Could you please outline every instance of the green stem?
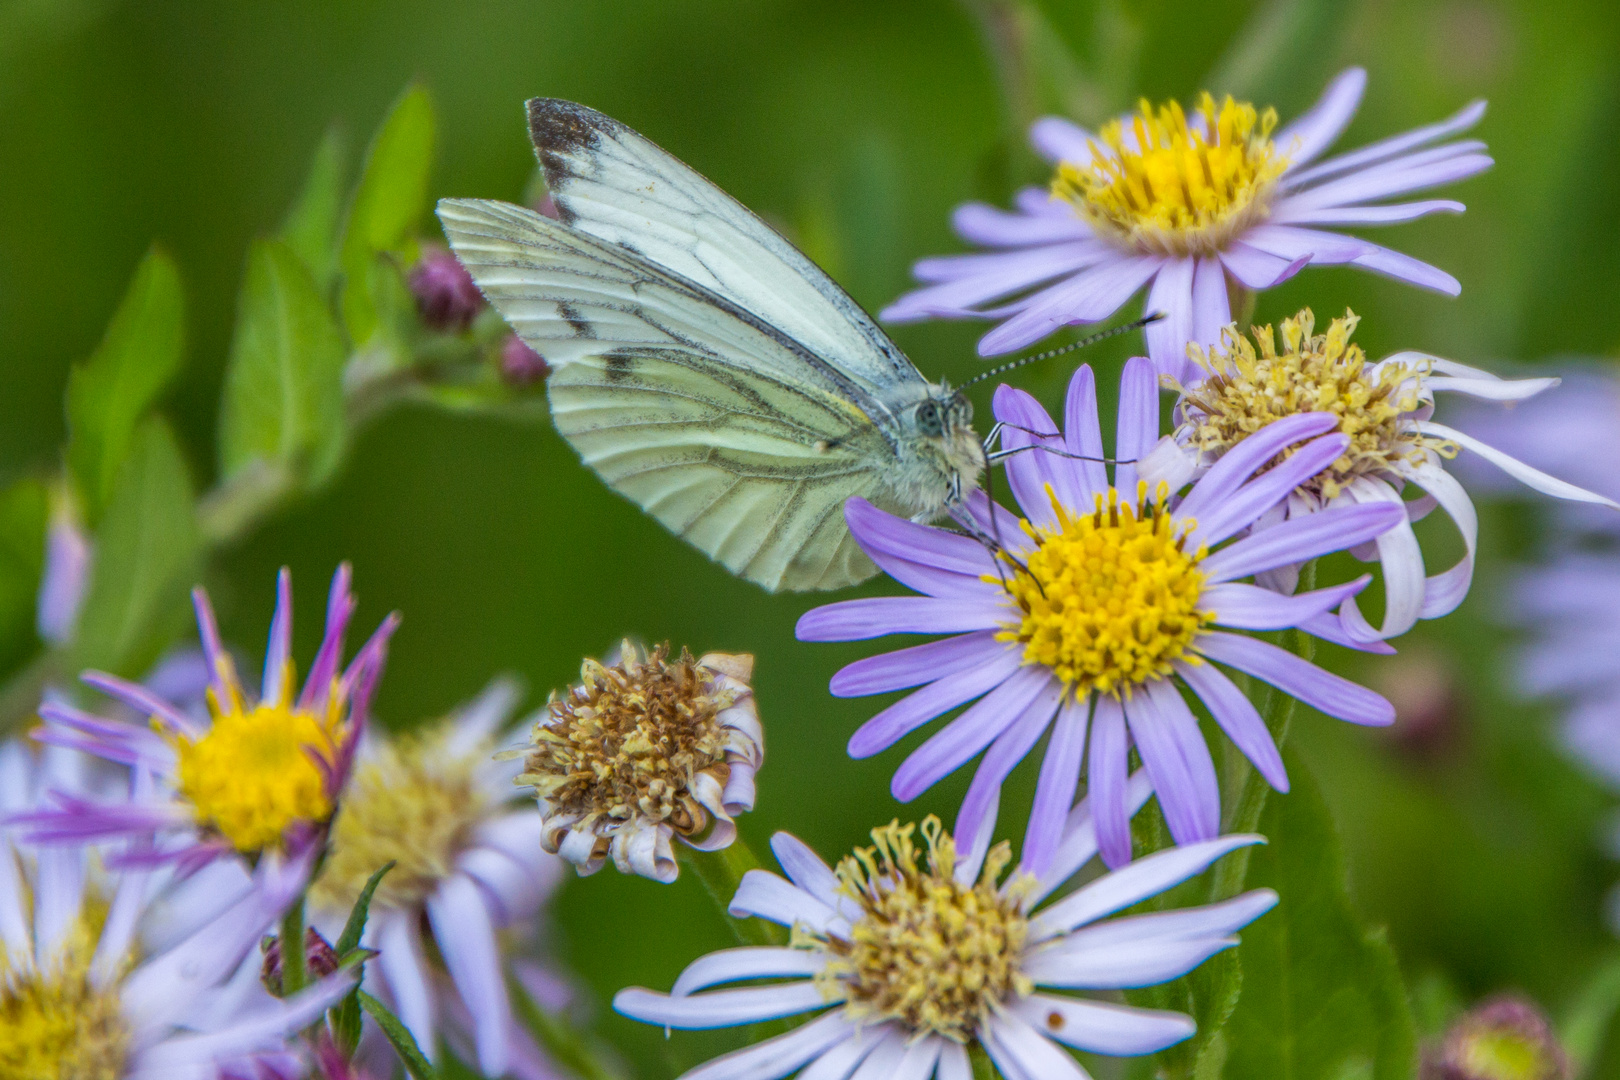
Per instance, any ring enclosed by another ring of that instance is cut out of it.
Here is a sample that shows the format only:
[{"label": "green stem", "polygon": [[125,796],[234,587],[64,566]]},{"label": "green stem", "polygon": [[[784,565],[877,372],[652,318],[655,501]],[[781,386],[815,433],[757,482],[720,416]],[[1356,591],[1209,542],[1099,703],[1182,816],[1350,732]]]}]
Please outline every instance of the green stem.
[{"label": "green stem", "polygon": [[519,1015],[552,1060],[582,1080],[622,1080],[621,1074],[603,1061],[597,1050],[566,1017],[557,1016],[541,1007],[515,978],[508,978],[510,995]]},{"label": "green stem", "polygon": [[749,870],[761,868],[761,864],[739,835],[727,848],[710,852],[699,851],[683,844],[678,846],[678,860],[697,876],[741,943],[750,946],[781,945],[787,943],[787,935],[781,927],[756,918],[737,918],[730,914],[729,906],[744,876]]},{"label": "green stem", "polygon": [[981,1044],[974,1042],[968,1048],[969,1059],[974,1080],[1000,1080],[1000,1076],[993,1063]]},{"label": "green stem", "polygon": [[290,998],[304,988],[307,983],[305,939],[305,897],[301,895],[282,917],[280,936],[281,976],[281,998]]},{"label": "green stem", "polygon": [[[1230,748],[1226,760],[1232,763],[1234,785],[1240,791],[1226,824],[1226,833],[1250,833],[1257,828],[1271,790],[1270,785],[1244,756]],[[1285,744],[1296,707],[1296,700],[1290,695],[1266,684],[1253,684],[1265,687],[1256,706],[1279,749]],[[1250,850],[1246,848],[1233,853],[1218,864],[1211,888],[1211,899],[1219,901],[1236,896],[1242,889],[1246,876]],[[1292,629],[1284,632],[1280,644],[1303,659],[1310,660],[1314,653],[1314,638],[1302,630]],[[1315,587],[1316,565],[1314,561],[1302,567],[1296,592],[1308,591]]]}]

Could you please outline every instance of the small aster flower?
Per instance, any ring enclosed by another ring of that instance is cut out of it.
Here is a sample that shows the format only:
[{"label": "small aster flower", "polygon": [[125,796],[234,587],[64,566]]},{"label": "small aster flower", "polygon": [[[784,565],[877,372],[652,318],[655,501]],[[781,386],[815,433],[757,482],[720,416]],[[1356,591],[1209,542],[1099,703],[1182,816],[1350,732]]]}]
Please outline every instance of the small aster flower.
[{"label": "small aster flower", "polygon": [[80,748],[115,762],[152,771],[162,788],[146,798],[108,805],[57,792],[46,799],[46,806],[13,817],[39,842],[88,842],[123,836],[162,834],[166,841],[147,854],[148,860],[177,861],[189,870],[232,851],[252,861],[265,851],[295,851],[314,842],[331,817],[349,770],[398,616],[389,616],[345,670],[340,667],[344,636],[356,603],[349,590],[350,571],[346,564],[334,576],[328,608],[326,632],[302,691],[297,696],[291,654],[291,575],[281,571],[261,694],[255,699],[240,683],[231,656],[222,645],[208,597],[200,588],[194,594],[204,658],[209,668],[208,723],[201,723],[181,707],[141,685],[105,673],[85,672],[82,681],[150,720],[150,724],[103,718],[62,703],[47,702],[39,709],[47,731],[64,735]]},{"label": "small aster flower", "polygon": [[[514,805],[516,765],[493,761],[496,739],[509,720],[519,692],[513,683],[497,680],[478,699],[440,723],[399,737],[368,732],[333,827],[327,859],[310,895],[314,923],[337,934],[369,876],[389,861],[396,863],[374,894],[363,943],[381,953],[367,970],[368,989],[389,1001],[425,1051],[435,1055],[448,997],[458,997],[472,1022],[478,1067],[487,1076],[505,1075],[513,1061],[512,1044],[522,1037],[511,1015],[498,935],[503,928],[529,923],[560,879],[562,861],[541,851],[541,822],[532,811]],[[448,971],[450,986],[443,986],[430,954]]]},{"label": "small aster flower", "polygon": [[[996,557],[967,536],[894,517],[857,498],[845,505],[851,533],[883,571],[926,596],[850,600],[811,610],[797,624],[802,641],[860,640],[898,633],[952,634],[944,639],[858,661],[836,674],[830,689],[842,697],[922,687],[864,723],[849,742],[852,757],[875,755],[943,713],[975,702],[908,757],[892,780],[894,797],[906,802],[984,752],[955,824],[956,840],[965,847],[996,809],[1003,780],[1051,727],[1022,859],[1039,874],[1052,854],[1085,760],[1105,861],[1116,868],[1131,859],[1131,841],[1124,805],[1127,754],[1133,742],[1158,795],[1172,836],[1179,845],[1211,840],[1219,831],[1219,787],[1209,749],[1181,689],[1190,689],[1273,787],[1287,791],[1287,776],[1274,741],[1252,703],[1211,660],[1266,682],[1331,716],[1362,724],[1389,724],[1394,712],[1385,699],[1266,641],[1229,631],[1298,628],[1333,641],[1349,641],[1330,612],[1368,580],[1284,597],[1240,579],[1358,544],[1388,530],[1402,510],[1386,504],[1338,507],[1322,516],[1235,540],[1295,485],[1343,455],[1350,444],[1327,413],[1292,416],[1259,431],[1174,502],[1166,483],[1150,498],[1135,464],[1158,437],[1158,390],[1151,362],[1136,357],[1122,374],[1114,482],[1105,476],[1092,372],[1081,365],[1070,384],[1062,434],[1030,395],[1002,385],[993,399],[1007,449],[1006,476],[1026,516],[1022,521],[979,495],[971,503],[981,535],[998,538],[1004,553]],[[1292,446],[1292,456],[1265,472],[1263,466]]]},{"label": "small aster flower", "polygon": [[[1504,380],[1482,370],[1418,352],[1399,352],[1375,364],[1350,340],[1359,320],[1351,313],[1333,321],[1325,334],[1313,335],[1314,317],[1307,309],[1280,324],[1280,336],[1269,325],[1252,330],[1253,344],[1229,327],[1214,354],[1189,347],[1204,377],[1182,390],[1176,441],[1194,455],[1197,466],[1212,463],[1276,419],[1309,412],[1330,414],[1349,443],[1346,453],[1293,488],[1258,524],[1298,519],[1331,507],[1382,503],[1404,509],[1389,530],[1356,550],[1358,557],[1380,559],[1385,579],[1386,609],[1381,628],[1373,629],[1350,598],[1341,612],[1348,632],[1359,640],[1392,637],[1409,630],[1417,620],[1449,615],[1466,597],[1472,581],[1478,522],[1471,499],[1443,464],[1466,448],[1533,490],[1567,500],[1620,507],[1608,499],[1545,474],[1459,430],[1432,421],[1435,393],[1447,391],[1493,402],[1517,402],[1557,385],[1557,378]],[[1463,536],[1465,553],[1453,568],[1426,578],[1423,556],[1411,524],[1437,507],[1443,508]],[[1292,573],[1285,572],[1266,581],[1283,592],[1292,591]],[[1423,499],[1405,503],[1400,492],[1408,482],[1425,492]]]},{"label": "small aster flower", "polygon": [[914,272],[927,285],[899,299],[882,313],[888,321],[974,317],[1001,321],[979,344],[986,357],[1024,348],[1063,326],[1107,319],[1144,286],[1151,284],[1145,309],[1167,316],[1146,329],[1149,354],[1162,373],[1185,379],[1187,342],[1212,346],[1232,316],[1229,281],[1251,290],[1270,289],[1308,265],[1353,265],[1452,296],[1461,290],[1452,275],[1389,248],[1323,228],[1386,225],[1465,208],[1451,199],[1388,204],[1383,200],[1465,179],[1493,164],[1478,141],[1442,142],[1478,123],[1486,107],[1477,101],[1450,118],[1320,162],[1316,160],[1344,131],[1362,100],[1366,73],[1355,67],[1338,76],[1312,110],[1276,133],[1276,111],[1204,94],[1191,117],[1176,102],[1108,123],[1095,136],[1060,118],[1041,118],[1030,130],[1031,143],[1058,170],[1049,190],[1025,189],[1013,214],[973,202],[957,209],[953,225],[963,238],[996,251],[922,260]]},{"label": "small aster flower", "polygon": [[1425,1055],[1419,1080],[1571,1080],[1575,1075],[1573,1064],[1562,1048],[1545,1014],[1533,1002],[1516,995],[1500,995],[1484,1002],[1455,1022],[1446,1034],[1442,1045]]},{"label": "small aster flower", "polygon": [[424,322],[432,329],[454,332],[465,330],[484,305],[484,299],[470,275],[453,254],[443,247],[431,245],[424,248],[419,260],[410,272],[408,284]]},{"label": "small aster flower", "polygon": [[[35,847],[0,834],[0,1076],[71,1078],[78,1080],[211,1080],[216,1076],[293,1075],[300,1061],[287,1042],[353,989],[353,973],[340,973],[283,1002],[254,987],[230,985],[243,960],[304,886],[310,866],[309,853],[289,860],[272,853],[260,862],[251,888],[226,910],[162,952],[143,955],[136,932],[151,893],[150,871],[142,868],[100,878],[90,848]],[[42,766],[17,742],[0,747],[0,795],[11,797],[70,782],[47,756]],[[137,767],[130,784],[136,794],[150,784],[150,776]]]},{"label": "small aster flower", "polygon": [[[1194,1033],[1194,1021],[1181,1013],[1137,1008],[1069,993],[1154,985],[1186,974],[1209,957],[1237,944],[1235,932],[1275,906],[1277,894],[1259,889],[1223,903],[1112,919],[1107,918],[1200,873],[1224,854],[1262,838],[1236,835],[1150,855],[1126,869],[1103,875],[1051,905],[1041,903],[1097,852],[1095,831],[1083,804],[1075,811],[1047,872],[1038,875],[1021,866],[1001,880],[1011,858],[1007,843],[962,859],[935,817],[923,821],[920,845],[912,825],[874,829],[872,848],[858,849],[833,870],[790,834],[777,833],[771,845],[788,880],[762,869],[748,872],[731,903],[732,915],[763,918],[793,928],[792,947],[746,947],[712,953],[687,966],[668,995],[637,988],[620,991],[614,1008],[633,1019],[687,1030],[735,1026],[825,1009],[820,1016],[784,1034],[690,1070],[685,1080],[777,1080],[805,1067],[802,1077],[899,1076],[914,1080],[970,1080],[969,1045],[983,1047],[1003,1077],[1081,1080],[1087,1075],[1059,1044],[1108,1055],[1142,1055],[1176,1044]],[[714,986],[763,979],[783,980],[769,985],[702,991]],[[1147,796],[1146,784],[1137,783],[1137,806]]]},{"label": "small aster flower", "polygon": [[671,840],[676,836],[697,851],[715,851],[729,846],[736,837],[734,817],[754,807],[754,778],[763,761],[763,735],[750,685],[753,656],[710,653],[695,661],[685,650],[673,661],[664,645],[642,655],[626,640],[618,661],[610,666],[586,659],[579,685],[549,703],[546,716],[535,724],[529,746],[506,753],[524,756],[524,770],[515,782],[535,788],[541,812],[544,848],[574,864],[582,875],[596,872],[610,853],[618,870],[670,883],[679,875]]}]

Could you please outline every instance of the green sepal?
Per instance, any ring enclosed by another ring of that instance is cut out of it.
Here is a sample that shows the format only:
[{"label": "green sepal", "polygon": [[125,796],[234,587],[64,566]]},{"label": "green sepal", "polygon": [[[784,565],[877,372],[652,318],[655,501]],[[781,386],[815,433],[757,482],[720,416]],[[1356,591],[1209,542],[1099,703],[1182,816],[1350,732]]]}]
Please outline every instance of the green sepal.
[{"label": "green sepal", "polygon": [[369,910],[374,894],[382,879],[397,863],[391,859],[371,875],[357,897],[340,935],[333,947],[335,953],[341,960],[351,952],[358,949],[369,915]]},{"label": "green sepal", "polygon": [[438,1080],[437,1071],[420,1049],[413,1035],[395,1015],[377,998],[362,990],[357,992],[361,1008],[375,1020],[398,1054],[410,1075],[416,1080]]}]

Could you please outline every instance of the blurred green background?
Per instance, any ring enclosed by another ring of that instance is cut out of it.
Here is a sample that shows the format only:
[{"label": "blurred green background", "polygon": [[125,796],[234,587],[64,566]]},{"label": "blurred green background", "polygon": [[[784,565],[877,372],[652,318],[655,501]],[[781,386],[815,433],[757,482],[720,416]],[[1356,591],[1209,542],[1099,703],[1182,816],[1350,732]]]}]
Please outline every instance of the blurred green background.
[{"label": "blurred green background", "polygon": [[[351,165],[402,86],[420,79],[439,107],[439,151],[431,194],[518,199],[534,172],[520,104],[534,94],[585,101],[646,133],[793,235],[872,309],[903,290],[912,258],[956,249],[948,211],[970,196],[1004,202],[1017,182],[1039,178],[1009,122],[1044,100],[1040,86],[1010,101],[972,10],[947,0],[424,3],[354,0],[220,5],[192,0],[0,0],[0,469],[8,480],[59,466],[66,372],[94,348],[142,253],[155,239],[177,258],[185,285],[188,337],[183,372],[166,400],[199,490],[215,476],[217,407],[249,240],[276,230],[329,123],[345,132]],[[228,550],[208,575],[230,639],[254,649],[268,626],[276,566],[294,568],[300,655],[307,663],[328,576],[339,559],[354,561],[363,624],[404,612],[378,711],[394,725],[441,713],[502,671],[522,674],[537,702],[622,636],[755,654],[769,756],[744,834],[757,848],[784,827],[833,857],[894,815],[953,814],[966,776],[902,809],[886,793],[903,748],[860,763],[844,757],[844,740],[878,705],[828,697],[828,675],[871,648],[796,644],[791,627],[815,598],[767,596],[708,563],[599,484],[543,419],[460,415],[418,405],[393,412],[362,432],[335,483]],[[1608,302],[1620,282],[1620,8],[1599,0],[1365,0],[1310,8],[1300,42],[1242,77],[1258,102],[1295,116],[1344,65],[1370,69],[1368,98],[1341,145],[1348,147],[1436,119],[1483,95],[1494,170],[1456,189],[1469,213],[1398,228],[1387,242],[1458,274],[1462,298],[1437,298],[1357,272],[1313,269],[1259,300],[1258,323],[1311,303],[1321,319],[1353,306],[1371,356],[1409,346],[1484,365],[1571,353],[1608,355],[1620,336]],[[1391,734],[1359,730],[1310,714],[1295,720],[1296,744],[1321,782],[1346,838],[1353,894],[1369,922],[1387,925],[1425,1031],[1462,1002],[1512,987],[1564,1009],[1615,950],[1601,913],[1615,870],[1596,847],[1610,800],[1550,749],[1551,710],[1511,699],[1492,605],[1505,565],[1536,554],[1541,508],[1529,503],[1488,508],[1476,592],[1458,615],[1409,636],[1399,660],[1327,661],[1394,694],[1406,715]],[[696,953],[728,943],[727,932],[690,875],[668,888],[611,873],[570,882],[554,905],[553,946],[595,998],[603,1032],[643,1076],[671,1075],[727,1040],[662,1033],[601,1014],[612,991],[629,983],[663,988]],[[1231,72],[1248,28],[1301,5],[1173,0],[1128,4],[1052,1],[1038,9],[1103,108],[1197,92],[1212,70]],[[972,375],[977,325],[900,327],[894,337],[931,377]],[[1004,832],[1018,838],[1034,775],[1026,767],[1007,792]],[[1015,381],[1054,403],[1068,369],[1022,371]],[[1457,553],[1448,525],[1426,533],[1437,566]],[[1091,354],[1108,383],[1126,347]]]}]

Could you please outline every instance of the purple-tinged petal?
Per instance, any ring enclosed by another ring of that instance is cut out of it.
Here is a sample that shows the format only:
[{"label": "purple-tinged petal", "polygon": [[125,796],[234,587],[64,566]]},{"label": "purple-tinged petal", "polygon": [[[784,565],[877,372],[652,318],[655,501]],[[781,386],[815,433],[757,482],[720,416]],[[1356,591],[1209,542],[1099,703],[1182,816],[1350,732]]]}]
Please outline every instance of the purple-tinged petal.
[{"label": "purple-tinged petal", "polygon": [[1287,774],[1274,739],[1255,707],[1237,686],[1212,664],[1178,660],[1175,665],[1177,673],[1204,703],[1219,726],[1274,789],[1286,793],[1289,789]]},{"label": "purple-tinged petal", "polygon": [[786,947],[739,947],[709,953],[688,965],[676,980],[669,993],[673,997],[687,996],[696,991],[727,983],[758,979],[815,976],[825,964],[825,955],[811,950]]},{"label": "purple-tinged petal", "polygon": [[1351,582],[1305,593],[1287,596],[1252,585],[1236,583],[1223,583],[1206,588],[1200,601],[1200,606],[1214,613],[1217,625],[1247,630],[1279,630],[1298,626],[1303,620],[1334,610],[1345,599],[1358,593],[1371,581],[1371,575],[1363,575]]},{"label": "purple-tinged petal", "polygon": [[1292,261],[1265,252],[1239,241],[1232,241],[1219,255],[1221,263],[1230,274],[1248,288],[1258,291],[1269,289],[1291,278],[1308,264],[1310,258],[1302,256]]},{"label": "purple-tinged petal", "polygon": [[1201,518],[1206,512],[1215,513],[1248,479],[1287,446],[1324,433],[1337,427],[1337,418],[1331,413],[1303,413],[1277,420],[1244,439],[1224,454],[1194,486],[1176,510],[1179,518]]},{"label": "purple-tinged petal", "polygon": [[260,698],[263,704],[277,706],[283,703],[284,694],[290,694],[287,669],[291,658],[292,606],[291,575],[288,567],[281,567],[277,579],[277,601],[271,623]]},{"label": "purple-tinged petal", "polygon": [[[1039,882],[1025,899],[1025,910],[1032,909],[1059,887],[1063,885],[1097,854],[1099,849],[1096,826],[1092,811],[1097,792],[1094,780],[1087,798],[1072,810],[1062,832],[1059,845],[1047,869],[1039,875]],[[1126,788],[1125,812],[1127,817],[1133,816],[1152,797],[1152,788],[1144,770],[1139,770],[1129,778]]]},{"label": "purple-tinged petal", "polygon": [[506,1071],[508,1035],[511,1015],[495,930],[480,890],[470,879],[458,874],[446,878],[426,901],[426,909],[439,950],[458,993],[473,1017],[477,1059],[481,1071],[488,1076],[497,1076]]},{"label": "purple-tinged petal", "polygon": [[198,623],[200,643],[209,669],[212,688],[222,704],[229,702],[236,691],[236,679],[233,661],[221,642],[216,618],[206,591],[200,585],[192,590],[193,604]]},{"label": "purple-tinged petal", "polygon": [[1482,118],[1486,110],[1486,101],[1476,100],[1446,120],[1381,140],[1350,152],[1327,159],[1308,169],[1288,173],[1283,180],[1284,188],[1295,189],[1318,180],[1354,169],[1372,165],[1471,128]]},{"label": "purple-tinged petal", "polygon": [[943,257],[919,262],[914,271],[919,278],[936,282],[903,295],[883,310],[880,317],[888,322],[904,322],[935,317],[964,317],[984,314],[979,305],[1013,296],[1045,282],[1075,274],[1114,257],[1113,249],[1090,240],[1050,244],[1004,252]]},{"label": "purple-tinged petal", "polygon": [[952,226],[958,235],[969,242],[992,247],[1046,244],[1054,241],[1092,239],[1093,235],[1088,225],[1076,215],[1050,215],[1034,216],[1007,211],[982,203],[961,204],[952,214]]},{"label": "purple-tinged petal", "polygon": [[138,712],[162,721],[173,730],[193,738],[201,737],[207,730],[177,707],[140,685],[107,673],[92,670],[82,673],[81,680],[87,685],[122,702]]},{"label": "purple-tinged petal", "polygon": [[1093,135],[1066,119],[1054,116],[1044,116],[1033,122],[1029,131],[1030,143],[1035,150],[1053,164],[1064,162],[1082,168],[1089,166],[1093,159]]},{"label": "purple-tinged petal", "polygon": [[1009,1008],[1024,1021],[1043,1030],[1052,1038],[1082,1050],[1116,1056],[1133,1056],[1153,1053],[1185,1040],[1196,1032],[1196,1025],[1190,1017],[1177,1012],[1147,1009],[1065,996],[1038,993],[1016,1001]]},{"label": "purple-tinged petal", "polygon": [[974,664],[984,656],[1001,652],[1008,646],[997,641],[995,631],[986,630],[955,636],[872,656],[849,664],[832,677],[828,690],[836,697],[857,697],[883,693],[924,685],[945,677],[942,672],[954,672],[964,664]]},{"label": "purple-tinged petal", "polygon": [[1274,208],[1269,220],[1276,224],[1328,226],[1372,226],[1402,223],[1438,213],[1463,214],[1465,205],[1454,200],[1430,200],[1382,206],[1339,206],[1320,208],[1305,207],[1296,208],[1284,199]]},{"label": "purple-tinged petal", "polygon": [[1347,632],[1338,615],[1329,613],[1302,620],[1298,625],[1300,629],[1317,637],[1349,649],[1382,655],[1395,655],[1397,650],[1383,641],[1363,641],[1353,637]]},{"label": "purple-tinged petal", "polygon": [[1386,482],[1375,478],[1356,477],[1346,489],[1348,496],[1359,503],[1391,505],[1401,510],[1401,515],[1388,530],[1376,536],[1376,549],[1384,572],[1385,594],[1385,612],[1382,629],[1376,631],[1365,621],[1354,598],[1348,599],[1341,614],[1343,625],[1351,636],[1368,640],[1392,637],[1409,631],[1419,617],[1425,592],[1424,565],[1422,553],[1400,494]]},{"label": "purple-tinged petal", "polygon": [[840,899],[838,879],[830,867],[804,842],[786,832],[777,832],[771,839],[772,852],[792,883],[831,908],[837,908]]},{"label": "purple-tinged petal", "polygon": [[1297,169],[1318,157],[1342,134],[1358,108],[1365,89],[1367,76],[1364,68],[1352,67],[1336,76],[1313,107],[1274,135],[1273,142],[1279,153],[1287,157],[1289,171]]},{"label": "purple-tinged petal", "polygon": [[[1198,260],[1193,283],[1193,316],[1191,340],[1209,349],[1220,341],[1222,329],[1232,321],[1225,269],[1217,257],[1205,256]],[[1186,356],[1184,350],[1180,372],[1166,371],[1185,384],[1199,376],[1198,367]]]},{"label": "purple-tinged petal", "polygon": [[864,723],[849,740],[848,752],[852,758],[861,759],[886,750],[906,735],[939,716],[1001,685],[1022,667],[1021,650],[1015,645],[994,641],[973,664],[951,672],[884,709]]},{"label": "purple-tinged petal", "polygon": [[1383,726],[1395,722],[1394,708],[1385,698],[1366,688],[1320,668],[1310,662],[1265,641],[1226,633],[1212,632],[1199,636],[1194,647],[1205,657],[1235,668],[1270,684],[1328,715],[1357,724]]},{"label": "purple-tinged petal", "polygon": [[1021,869],[1040,877],[1046,874],[1062,840],[1079,782],[1091,703],[1089,695],[1084,699],[1064,701],[1053,728],[1053,734],[1042,761],[1020,861]]},{"label": "purple-tinged petal", "polygon": [[[789,1032],[715,1059],[685,1073],[682,1080],[772,1080],[790,1075],[813,1058],[826,1055],[851,1042],[854,1025],[840,1010],[826,1014]],[[882,1039],[874,1033],[870,1043],[878,1043]],[[617,996],[614,1008],[620,1008]],[[808,1070],[800,1076],[809,1077]]]},{"label": "purple-tinged petal", "polygon": [[1195,339],[1193,290],[1197,260],[1191,256],[1168,260],[1155,279],[1143,307],[1144,315],[1161,314],[1163,318],[1145,327],[1144,334],[1148,354],[1158,372],[1180,378],[1187,363],[1186,352],[1187,344]]},{"label": "purple-tinged petal", "polygon": [[1024,452],[1011,454],[1004,459],[1004,469],[1010,488],[1028,520],[1037,527],[1054,528],[1058,522],[1051,497],[1059,491],[1059,477],[1064,461],[1040,448],[1045,447],[1064,449],[1061,432],[1042,406],[1025,391],[1003,384],[996,388],[993,399],[993,415],[1001,425],[1000,442],[1006,450]]},{"label": "purple-tinged petal", "polygon": [[909,755],[896,772],[891,783],[891,791],[898,800],[907,803],[974,757],[1016,721],[1032,703],[1056,683],[1049,671],[1041,667],[1021,667],[1011,676]]},{"label": "purple-tinged petal", "polygon": [[987,1031],[980,1031],[981,1042],[1004,1080],[1088,1080],[1087,1075],[1070,1055],[1061,1050],[1037,1030],[1008,1011],[992,1015]]},{"label": "purple-tinged petal", "polygon": [[1429,264],[1387,248],[1373,246],[1371,250],[1354,260],[1353,265],[1423,288],[1450,296],[1458,296],[1461,290],[1460,284],[1454,276]]},{"label": "purple-tinged petal", "polygon": [[1040,942],[1064,934],[1161,893],[1202,872],[1224,855],[1241,847],[1265,842],[1265,837],[1251,834],[1234,834],[1199,843],[1160,850],[1087,884],[1036,914],[1031,921],[1030,942]]},{"label": "purple-tinged petal", "polygon": [[1101,459],[1104,455],[1098,415],[1094,373],[1088,364],[1080,364],[1069,382],[1065,403],[1065,444],[1067,451],[1080,457],[1070,460],[1079,486],[1069,492],[1060,491],[1060,497],[1066,506],[1084,509],[1092,506],[1095,495],[1106,495],[1108,487],[1106,472]]},{"label": "purple-tinged petal", "polygon": [[714,991],[681,997],[674,997],[639,988],[622,989],[614,998],[614,1010],[637,1020],[685,1030],[713,1028],[760,1022],[821,1008],[829,1004],[813,981],[805,980],[770,986]]},{"label": "purple-tinged petal", "polygon": [[1023,760],[1045,732],[1060,704],[1065,689],[1060,681],[1049,678],[1039,693],[1025,708],[1020,716],[997,737],[986,752],[963,800],[955,824],[954,833],[958,850],[971,850],[986,819],[997,810],[1002,785],[1013,769]]},{"label": "purple-tinged petal", "polygon": [[44,573],[38,593],[36,609],[36,629],[41,640],[57,646],[70,644],[75,634],[79,613],[87,590],[92,556],[92,545],[66,498],[56,498],[54,503],[46,536]]},{"label": "purple-tinged petal", "polygon": [[423,956],[417,920],[404,912],[379,912],[383,923],[376,938],[380,954],[377,961],[390,992],[400,1019],[430,1057],[436,1057],[438,1048],[435,995],[429,980],[429,969]]},{"label": "purple-tinged petal", "polygon": [[1293,519],[1240,540],[1208,557],[1201,565],[1211,584],[1232,580],[1287,564],[1302,562],[1370,540],[1393,528],[1406,523],[1406,516],[1399,506],[1363,505],[1335,507],[1300,518]]},{"label": "purple-tinged petal", "polygon": [[824,932],[838,917],[834,908],[803,889],[768,871],[754,869],[746,872],[727,908],[733,917],[759,917],[789,927],[801,922],[817,932]]},{"label": "purple-tinged petal", "polygon": [[1543,494],[1566,500],[1604,505],[1619,510],[1620,504],[1600,495],[1558,479],[1531,467],[1475,438],[1453,428],[1430,421],[1418,421],[1415,426],[1425,434],[1454,441],[1463,448],[1479,455],[1516,480]]},{"label": "purple-tinged petal", "polygon": [[1295,191],[1286,197],[1287,205],[1296,210],[1362,204],[1458,181],[1488,169],[1494,162],[1484,152],[1484,143],[1470,141],[1450,144],[1381,163],[1314,187]]},{"label": "purple-tinged petal", "polygon": [[46,796],[50,806],[10,815],[3,819],[4,824],[19,827],[26,840],[36,844],[81,843],[137,834],[190,827],[194,822],[190,813],[182,804],[171,802],[96,802],[60,791],[53,791]]},{"label": "purple-tinged petal", "polygon": [[1349,438],[1340,432],[1321,436],[1301,446],[1282,463],[1257,476],[1232,493],[1200,520],[1193,542],[1213,546],[1244,529],[1285,500],[1296,487],[1313,478],[1337,460],[1349,448]]},{"label": "purple-tinged petal", "polygon": [[1211,839],[1219,832],[1219,784],[1208,748],[1192,714],[1171,682],[1159,678],[1142,686],[1123,703],[1130,732],[1155,789],[1171,835],[1177,844],[1183,845]]},{"label": "purple-tinged petal", "polygon": [[1455,566],[1426,579],[1419,617],[1426,619],[1441,617],[1454,611],[1466,596],[1471,584],[1478,530],[1477,516],[1472,501],[1462,486],[1437,463],[1425,462],[1407,470],[1406,475],[1444,508],[1463,538],[1465,548],[1463,556]]},{"label": "purple-tinged petal", "polygon": [[330,588],[326,620],[322,641],[299,699],[298,708],[307,711],[320,702],[324,702],[340,670],[346,630],[357,606],[357,602],[350,591],[352,572],[350,565],[346,562],[340,565],[334,575]]},{"label": "purple-tinged petal", "polygon": [[1122,707],[1118,699],[1108,695],[1097,695],[1090,744],[1088,768],[1088,797],[1094,817],[1100,853],[1105,865],[1114,870],[1131,863],[1132,841],[1129,824],[1131,813],[1128,809],[1128,735]]},{"label": "purple-tinged petal", "polygon": [[1460,286],[1454,277],[1430,265],[1367,241],[1316,230],[1283,225],[1264,225],[1252,229],[1245,237],[1246,241],[1256,247],[1290,259],[1308,255],[1315,264],[1353,264],[1403,281],[1450,295],[1458,295]]},{"label": "purple-tinged petal", "polygon": [[980,356],[993,356],[1023,348],[1066,325],[1101,321],[1115,313],[1134,293],[1151,279],[1165,261],[1162,256],[1118,256],[1114,260],[1097,265],[1035,295],[1018,312],[980,340],[978,350]]},{"label": "purple-tinged petal", "polygon": [[796,627],[796,635],[800,641],[840,641],[861,640],[899,633],[946,634],[1000,628],[1010,617],[1005,606],[986,600],[939,599],[931,597],[876,597],[839,602],[813,609],[801,617]]},{"label": "purple-tinged petal", "polygon": [[916,523],[881,510],[859,496],[846,500],[844,511],[846,522],[857,541],[868,554],[885,553],[914,562],[928,564],[948,572],[973,577],[995,572],[994,561],[981,545],[971,538],[939,528]]},{"label": "purple-tinged petal", "polygon": [[1135,501],[1137,486],[1137,473],[1135,462],[1148,454],[1159,439],[1159,391],[1156,373],[1152,362],[1143,357],[1135,357],[1127,361],[1122,371],[1116,435],[1116,459],[1114,487],[1119,491],[1122,501]]}]

